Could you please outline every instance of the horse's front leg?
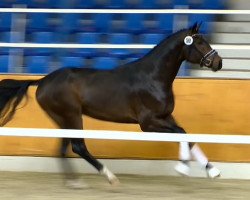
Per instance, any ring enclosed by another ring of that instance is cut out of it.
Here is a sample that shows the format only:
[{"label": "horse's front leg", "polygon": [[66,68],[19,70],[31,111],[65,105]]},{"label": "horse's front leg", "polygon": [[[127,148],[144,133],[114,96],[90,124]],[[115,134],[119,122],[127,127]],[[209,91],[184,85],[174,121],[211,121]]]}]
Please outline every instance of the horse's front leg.
[{"label": "horse's front leg", "polygon": [[[192,157],[199,162],[201,166],[205,168],[207,173],[208,177],[213,178],[220,176],[220,171],[209,162],[207,157],[206,156],[200,148],[198,144],[185,142],[180,142],[179,149],[179,158],[180,162],[176,165],[175,170],[179,173],[186,176],[189,176],[190,172],[190,167],[189,162],[192,158]],[[150,117],[144,118],[141,123],[141,127],[142,131],[149,132],[155,132],[176,133],[181,133],[185,134],[186,132],[183,128],[179,127],[172,116],[169,116],[165,118],[158,118],[151,115]]]}]

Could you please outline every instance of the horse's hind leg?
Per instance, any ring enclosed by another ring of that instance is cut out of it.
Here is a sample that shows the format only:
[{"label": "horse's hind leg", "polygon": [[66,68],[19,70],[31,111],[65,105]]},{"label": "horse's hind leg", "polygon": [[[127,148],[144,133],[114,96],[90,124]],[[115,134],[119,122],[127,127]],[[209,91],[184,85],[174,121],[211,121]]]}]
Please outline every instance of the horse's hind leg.
[{"label": "horse's hind leg", "polygon": [[[99,171],[100,174],[104,174],[107,178],[110,183],[118,183],[118,180],[115,175],[111,172],[96,159],[90,154],[86,146],[84,139],[79,139],[67,138],[69,139],[63,138],[62,141],[61,147],[60,151],[62,159],[62,167],[66,175],[66,178],[69,180],[75,179],[76,177],[73,172],[73,169],[66,157],[67,148],[70,142],[71,142],[73,152],[77,154],[87,161],[88,162],[95,168]],[[53,120],[58,124],[60,128],[65,129],[78,129],[83,130],[82,117],[81,113],[72,108],[72,109],[67,110],[64,115],[60,115],[50,109],[46,108],[46,111]]]},{"label": "horse's hind leg", "polygon": [[84,140],[80,139],[71,139],[72,148],[73,152],[79,155],[87,161],[96,168],[99,172],[101,174],[105,175],[108,180],[111,184],[115,184],[119,183],[119,181],[115,175],[105,166],[104,166],[91,155],[87,149],[86,145]]},{"label": "horse's hind leg", "polygon": [[60,159],[61,163],[61,166],[66,178],[66,180],[77,179],[77,176],[75,175],[75,171],[69,161],[66,156],[67,156],[67,150],[70,143],[70,138],[62,138],[61,142],[60,151],[61,161]]},{"label": "horse's hind leg", "polygon": [[[62,170],[65,177],[65,182],[67,186],[74,188],[81,188],[85,187],[85,183],[84,185],[83,183],[78,181],[78,178],[73,167],[67,157],[67,152],[69,145],[71,141],[71,138],[62,138],[61,141],[59,149],[60,159],[60,166]],[[42,107],[51,118],[52,119],[53,119],[56,124],[61,128],[67,129],[67,125],[63,117],[50,109],[49,109],[46,107]]]},{"label": "horse's hind leg", "polygon": [[[80,156],[88,162],[95,168],[100,172],[98,173],[105,175],[108,180],[111,184],[114,184],[119,182],[117,178],[110,170],[91,155],[86,146],[85,141],[84,139],[74,138],[72,138],[70,139],[72,147],[72,151]],[[66,116],[63,118],[64,124],[65,125],[61,126],[67,129],[83,129],[82,119],[82,115],[79,113],[78,115],[77,112],[73,112],[73,108],[72,111],[68,111]]]}]

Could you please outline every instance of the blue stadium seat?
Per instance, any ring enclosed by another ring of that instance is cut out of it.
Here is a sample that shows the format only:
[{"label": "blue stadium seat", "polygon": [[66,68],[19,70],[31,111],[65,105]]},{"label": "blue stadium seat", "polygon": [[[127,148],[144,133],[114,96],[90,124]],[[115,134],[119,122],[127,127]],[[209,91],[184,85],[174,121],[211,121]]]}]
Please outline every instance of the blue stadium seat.
[{"label": "blue stadium seat", "polygon": [[14,6],[15,5],[26,4],[26,0],[1,0],[0,3],[0,7],[3,8],[9,8]]},{"label": "blue stadium seat", "polygon": [[0,23],[0,31],[10,31],[11,27],[11,18],[12,14],[10,13],[0,13],[0,20],[1,18]]},{"label": "blue stadium seat", "polygon": [[49,13],[28,13],[27,30],[27,32],[40,31],[54,31],[55,29],[55,27],[50,25],[49,17]]},{"label": "blue stadium seat", "polygon": [[164,34],[156,33],[144,33],[146,34],[141,34],[140,37],[140,43],[147,44],[155,44],[155,45],[159,43],[165,36]]},{"label": "blue stadium seat", "polygon": [[82,57],[68,56],[64,56],[60,57],[61,68],[62,67],[84,67],[86,66],[85,59],[81,58]]},{"label": "blue stadium seat", "polygon": [[75,13],[73,14],[60,14],[59,19],[60,17],[61,21],[60,26],[58,31],[68,33],[72,33],[76,32],[81,31],[82,28],[80,23],[81,15],[82,14]]},{"label": "blue stadium seat", "polygon": [[96,57],[94,60],[93,64],[93,68],[97,69],[101,69],[105,70],[114,69],[116,66],[117,68],[118,63],[118,59],[117,58],[105,57]]},{"label": "blue stadium seat", "polygon": [[95,31],[100,32],[109,32],[111,28],[112,27],[110,27],[112,23],[111,22],[113,15],[114,14],[107,14],[97,13],[99,14],[94,14],[93,17],[94,23],[94,27]]},{"label": "blue stadium seat", "polygon": [[95,1],[93,0],[75,0],[74,3],[73,7],[76,8],[80,9],[95,8]]},{"label": "blue stadium seat", "polygon": [[[0,42],[8,42],[6,43],[13,42],[22,42],[21,38],[21,34],[18,32],[11,32],[7,31],[5,32],[0,32]],[[10,48],[0,48],[0,55],[5,55],[9,54],[9,52]],[[16,47],[15,49],[17,49]]]},{"label": "blue stadium seat", "polygon": [[27,56],[25,57],[26,61],[27,73],[42,74],[47,74],[49,72],[50,62],[50,57],[48,56]]},{"label": "blue stadium seat", "polygon": [[81,24],[78,25],[78,32],[99,32],[103,33],[110,32],[112,24],[113,14],[105,13],[106,14],[100,13],[94,13],[90,14],[83,14],[81,18]]},{"label": "blue stadium seat", "polygon": [[53,4],[54,5],[60,3],[62,2],[58,2],[58,0],[57,1],[57,2],[56,4],[54,0],[24,0],[27,5],[28,8],[54,8]]},{"label": "blue stadium seat", "polygon": [[109,43],[114,44],[128,44],[132,43],[132,38],[131,34],[123,33],[112,33],[108,35],[109,38],[108,39]]},{"label": "blue stadium seat", "polygon": [[[32,32],[31,35],[31,41],[29,42],[35,43],[39,43],[43,44],[50,43],[55,43],[56,41],[56,37],[54,32]],[[52,48],[29,48],[25,49],[25,55],[28,56],[34,55],[37,56],[50,56],[55,53],[55,50]]]},{"label": "blue stadium seat", "polygon": [[4,32],[0,32],[0,41],[3,42],[10,42],[10,38],[11,32],[7,31],[2,31]]},{"label": "blue stadium seat", "polygon": [[7,73],[8,71],[8,63],[9,59],[8,55],[0,55],[0,73]]},{"label": "blue stadium seat", "polygon": [[141,0],[140,7],[138,8],[147,9],[155,9],[159,8],[157,4],[157,1],[155,0]]},{"label": "blue stadium seat", "polygon": [[225,3],[225,1],[211,0],[201,0],[199,1],[191,1],[190,6],[190,8],[195,9],[225,9],[226,7],[224,3]]},{"label": "blue stadium seat", "polygon": [[[113,33],[108,35],[108,43],[113,44],[129,44],[133,43],[131,34],[123,33]],[[121,58],[125,58],[129,56],[130,56],[131,52],[127,49],[112,49],[108,52],[110,52],[110,56]]]},{"label": "blue stadium seat", "polygon": [[124,14],[125,16],[125,24],[124,31],[130,33],[135,34],[139,34],[145,32],[145,23],[144,25],[145,14]]},{"label": "blue stadium seat", "polygon": [[173,5],[176,6],[188,6],[189,4],[189,0],[173,0]]},{"label": "blue stadium seat", "polygon": [[[3,31],[5,32],[0,32],[0,42],[5,42],[3,43],[8,42],[6,43],[10,42],[10,32],[7,32]],[[0,55],[8,55],[9,53],[9,48],[0,48]]]},{"label": "blue stadium seat", "polygon": [[105,7],[112,9],[122,9],[126,8],[126,4],[125,1],[127,0],[109,0],[109,4]]},{"label": "blue stadium seat", "polygon": [[158,21],[157,28],[156,32],[167,33],[172,33],[173,29],[173,14],[158,14],[157,16],[156,14],[157,23]]},{"label": "blue stadium seat", "polygon": [[10,50],[10,48],[0,48],[0,55],[8,55]]},{"label": "blue stadium seat", "polygon": [[139,8],[141,4],[140,0],[125,0],[126,8],[129,9],[138,9],[138,6]]},{"label": "blue stadium seat", "polygon": [[[76,33],[76,42],[82,44],[93,44],[100,43],[100,38],[101,34],[99,33],[86,32],[82,32],[80,33]],[[75,49],[77,50],[73,51],[74,53],[75,51],[76,55],[90,58],[93,57],[98,56],[98,50],[93,48],[85,48],[83,49]]]},{"label": "blue stadium seat", "polygon": [[174,0],[160,0],[159,2],[159,0],[155,3],[157,4],[157,8],[162,9],[172,9],[173,8],[175,4],[174,5]]},{"label": "blue stadium seat", "polygon": [[157,3],[159,2],[156,0],[124,0],[126,5],[126,8],[131,9],[151,9],[160,8],[162,7],[158,7]]},{"label": "blue stadium seat", "polygon": [[31,34],[32,40],[32,42],[41,43],[54,43],[56,40],[57,39],[54,34],[56,33],[53,32],[34,32]]},{"label": "blue stadium seat", "polygon": [[110,3],[110,1],[108,0],[96,0],[94,1],[95,3],[94,7],[98,9],[107,8],[107,7]]}]

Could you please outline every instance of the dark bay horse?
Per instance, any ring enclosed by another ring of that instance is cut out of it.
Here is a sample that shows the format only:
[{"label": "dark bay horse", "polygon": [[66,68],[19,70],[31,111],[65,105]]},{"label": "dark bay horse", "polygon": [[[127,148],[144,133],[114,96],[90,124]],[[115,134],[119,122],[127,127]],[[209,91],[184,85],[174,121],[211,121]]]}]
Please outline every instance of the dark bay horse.
[{"label": "dark bay horse", "polygon": [[[210,68],[214,71],[222,69],[222,60],[216,51],[212,49],[208,43],[199,32],[199,26],[196,22],[192,27],[176,32],[163,40],[147,54],[139,60],[120,66],[112,70],[100,70],[88,68],[65,68],[57,70],[47,75],[39,80],[21,80],[5,79],[0,82],[0,125],[3,126],[13,117],[17,106],[25,95],[29,86],[34,85],[38,86],[36,92],[36,99],[41,107],[61,129],[83,129],[82,118],[83,114],[99,119],[109,121],[123,123],[138,123],[142,131],[147,132],[185,133],[185,130],[178,125],[172,115],[174,108],[174,97],[172,88],[173,83],[181,64],[184,60]],[[65,170],[71,167],[66,160],[66,152],[67,148],[71,143],[73,152],[77,154],[96,168],[100,173],[105,175],[110,183],[114,183],[118,180],[114,174],[106,167],[93,157],[85,145],[84,139],[68,138],[63,138],[60,149],[60,154],[64,164],[62,165]],[[215,177],[219,175],[220,171],[209,163],[206,157],[199,148],[197,144],[180,143],[180,161],[176,168],[177,171],[188,176],[189,167],[188,162],[191,158],[191,154],[204,166],[210,177]]]}]

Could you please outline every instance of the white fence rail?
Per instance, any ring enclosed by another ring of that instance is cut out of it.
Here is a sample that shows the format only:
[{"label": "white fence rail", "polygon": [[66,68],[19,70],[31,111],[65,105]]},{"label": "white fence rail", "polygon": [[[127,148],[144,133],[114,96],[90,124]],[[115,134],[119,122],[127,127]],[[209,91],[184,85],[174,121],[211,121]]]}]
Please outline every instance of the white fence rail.
[{"label": "white fence rail", "polygon": [[131,13],[152,14],[162,14],[166,13],[173,14],[245,14],[250,14],[250,10],[218,10],[210,9],[212,10],[206,9],[42,9],[34,8],[36,9],[28,8],[0,8],[0,12],[11,13],[66,13],[70,14],[81,13],[102,13],[107,14],[116,13],[133,14]]},{"label": "white fence rail", "polygon": [[[108,49],[112,48],[113,49],[121,48],[128,49],[150,49],[154,47],[156,45],[144,44],[107,44],[103,43],[97,44],[77,44],[71,43],[73,44],[65,43],[67,44],[57,43],[58,44],[52,43],[45,44],[43,43],[0,43],[0,47],[28,48],[91,48]],[[228,50],[226,49],[235,50],[250,50],[250,45],[211,45],[214,49],[219,50]]]},{"label": "white fence rail", "polygon": [[148,141],[173,142],[180,142],[184,141],[188,142],[207,143],[212,143],[235,144],[250,144],[250,135],[221,135],[215,134],[217,135],[205,134],[191,134],[169,133],[162,133],[152,132],[148,133],[142,132],[132,132],[118,131],[96,130],[82,130],[60,129],[47,129],[25,128],[0,128],[0,136],[7,136],[30,137],[37,137],[60,138],[78,138],[95,139],[118,140],[125,140]]}]

